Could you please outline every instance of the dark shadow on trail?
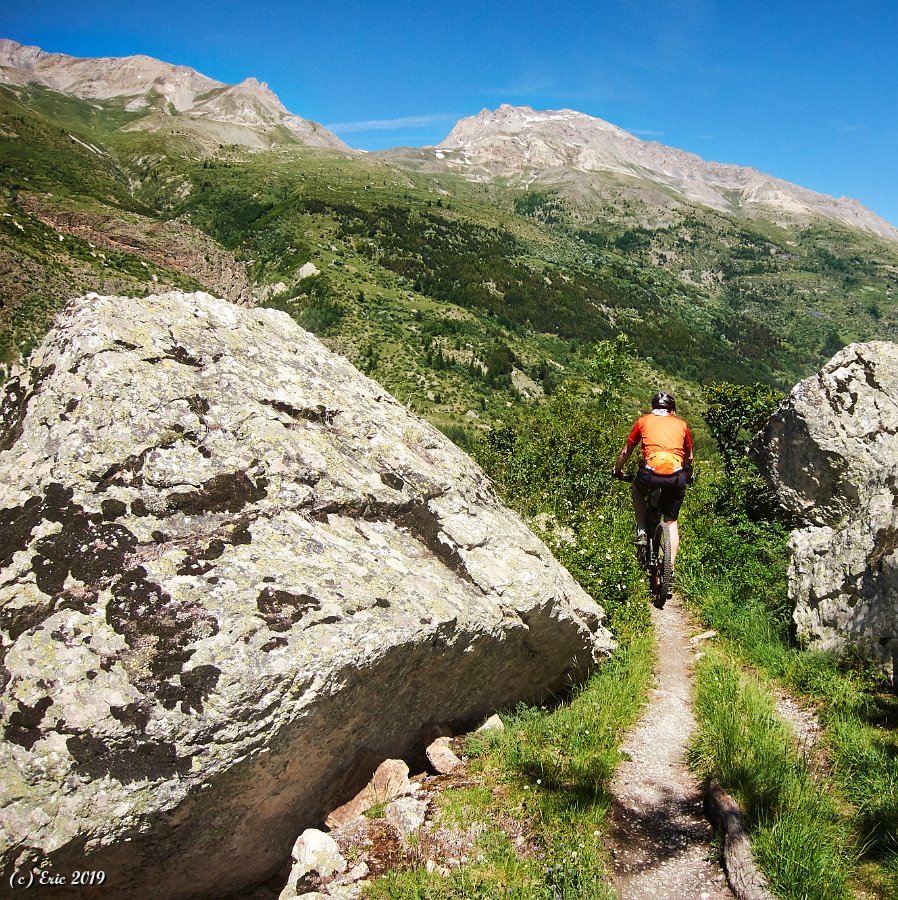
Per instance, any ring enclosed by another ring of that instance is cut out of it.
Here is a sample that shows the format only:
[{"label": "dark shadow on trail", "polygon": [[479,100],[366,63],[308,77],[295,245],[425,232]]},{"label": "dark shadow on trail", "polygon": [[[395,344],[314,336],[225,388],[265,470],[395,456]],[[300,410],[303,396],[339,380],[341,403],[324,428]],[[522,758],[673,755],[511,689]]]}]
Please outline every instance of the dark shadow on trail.
[{"label": "dark shadow on trail", "polygon": [[712,830],[702,815],[702,801],[700,795],[684,796],[675,790],[661,788],[661,797],[652,802],[631,807],[615,797],[612,803],[610,814],[610,835],[614,843],[614,868],[617,875],[630,875],[659,866],[666,860],[678,855],[691,846],[707,848]]}]

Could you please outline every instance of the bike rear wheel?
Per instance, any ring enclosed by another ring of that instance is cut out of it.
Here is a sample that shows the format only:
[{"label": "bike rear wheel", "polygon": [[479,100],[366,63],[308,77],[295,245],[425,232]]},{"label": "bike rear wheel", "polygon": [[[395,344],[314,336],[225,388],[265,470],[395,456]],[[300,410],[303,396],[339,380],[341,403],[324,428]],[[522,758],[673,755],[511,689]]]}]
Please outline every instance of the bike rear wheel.
[{"label": "bike rear wheel", "polygon": [[659,607],[664,605],[665,601],[672,596],[674,572],[671,551],[671,544],[670,525],[663,521],[659,524],[656,534],[656,538],[658,550],[657,569],[658,576],[657,581],[658,587],[657,596]]}]

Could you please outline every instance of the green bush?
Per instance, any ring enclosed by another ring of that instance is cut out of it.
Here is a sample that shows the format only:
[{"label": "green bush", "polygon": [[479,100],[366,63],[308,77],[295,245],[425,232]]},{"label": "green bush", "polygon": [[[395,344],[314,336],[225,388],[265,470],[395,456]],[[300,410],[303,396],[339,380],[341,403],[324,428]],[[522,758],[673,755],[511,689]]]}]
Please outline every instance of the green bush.
[{"label": "green bush", "polygon": [[726,465],[731,468],[744,463],[747,444],[752,437],[762,429],[779,404],[781,396],[764,384],[745,385],[719,382],[706,385],[703,389],[703,397],[706,404],[705,421],[715,440]]},{"label": "green bush", "polygon": [[505,494],[528,515],[547,510],[561,521],[569,521],[575,510],[596,508],[614,486],[611,471],[624,426],[593,401],[585,401],[566,386],[558,390],[548,403],[531,413],[522,414],[506,423],[491,428],[475,451],[480,462],[501,485]]}]

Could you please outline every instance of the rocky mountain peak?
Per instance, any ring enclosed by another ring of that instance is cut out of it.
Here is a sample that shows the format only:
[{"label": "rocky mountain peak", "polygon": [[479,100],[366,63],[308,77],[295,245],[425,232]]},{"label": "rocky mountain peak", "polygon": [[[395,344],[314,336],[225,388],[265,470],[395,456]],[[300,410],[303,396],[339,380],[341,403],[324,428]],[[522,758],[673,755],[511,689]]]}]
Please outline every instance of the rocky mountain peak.
[{"label": "rocky mountain peak", "polygon": [[592,177],[600,173],[661,186],[666,192],[674,191],[690,202],[702,204],[726,213],[750,217],[755,215],[790,224],[807,222],[817,218],[829,218],[898,241],[898,230],[854,199],[829,197],[746,167],[707,161],[693,153],[644,140],[604,120],[568,109],[542,111],[503,104],[495,110],[487,109],[459,121],[433,152],[449,169],[455,167],[470,177],[516,176],[529,185],[542,178],[557,179],[560,169]]},{"label": "rocky mountain peak", "polygon": [[266,82],[261,82],[251,75],[233,88],[234,91],[243,91],[249,94],[256,96],[277,107],[286,111],[286,109],[279,99]]},{"label": "rocky mountain peak", "polygon": [[145,56],[81,58],[46,52],[37,47],[27,47],[4,38],[0,43],[0,83],[23,86],[32,83],[85,99],[119,101],[131,112],[160,110],[131,126],[149,130],[160,126],[159,116],[184,113],[192,118],[195,132],[205,121],[210,123],[208,137],[211,143],[234,143],[261,149],[270,145],[274,129],[286,129],[297,142],[312,146],[343,150],[349,149],[341,140],[318,124],[289,113],[267,84],[251,77],[236,85],[228,85],[210,78],[188,67],[174,65]]},{"label": "rocky mountain peak", "polygon": [[484,109],[475,116],[460,120],[439,147],[449,149],[463,144],[468,141],[486,140],[497,133],[518,135],[522,137],[529,132],[545,132],[544,137],[551,138],[553,131],[563,135],[565,125],[575,125],[589,123],[600,123],[608,128],[615,128],[609,124],[569,109],[549,111],[537,111],[528,106],[513,106],[509,104],[502,104],[495,110]]},{"label": "rocky mountain peak", "polygon": [[0,82],[19,85],[37,83],[54,90],[86,99],[123,99],[128,109],[136,110],[152,106],[154,97],[160,95],[179,112],[191,108],[197,96],[225,85],[187,67],[170,64],[142,55],[124,57],[82,58],[46,52],[36,47],[27,47],[10,40],[1,40],[0,45]]}]

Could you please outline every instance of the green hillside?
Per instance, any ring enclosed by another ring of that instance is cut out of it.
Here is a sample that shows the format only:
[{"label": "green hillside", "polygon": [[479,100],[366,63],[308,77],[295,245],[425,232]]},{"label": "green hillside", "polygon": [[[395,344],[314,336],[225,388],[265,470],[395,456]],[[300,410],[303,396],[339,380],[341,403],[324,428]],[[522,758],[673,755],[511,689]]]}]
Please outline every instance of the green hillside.
[{"label": "green hillside", "polygon": [[[552,192],[522,192],[505,183],[473,184],[460,178],[404,171],[373,156],[316,151],[289,145],[264,154],[221,146],[215,155],[199,158],[175,116],[164,133],[122,130],[136,117],[109,103],[89,103],[42,89],[0,89],[0,278],[3,358],[8,363],[38,340],[67,296],[83,292],[142,294],[176,287],[217,291],[196,270],[173,268],[152,251],[161,222],[190,226],[233,255],[257,289],[272,284],[262,302],[285,309],[418,410],[446,428],[490,421],[522,397],[539,397],[568,377],[581,375],[594,342],[625,333],[641,359],[643,380],[765,382],[784,389],[847,341],[897,333],[898,249],[871,236],[832,226],[790,231],[761,221],[749,224],[697,207],[661,229],[644,228],[645,211],[626,199],[614,210]],[[311,261],[321,274],[300,279],[299,268]]]}]

